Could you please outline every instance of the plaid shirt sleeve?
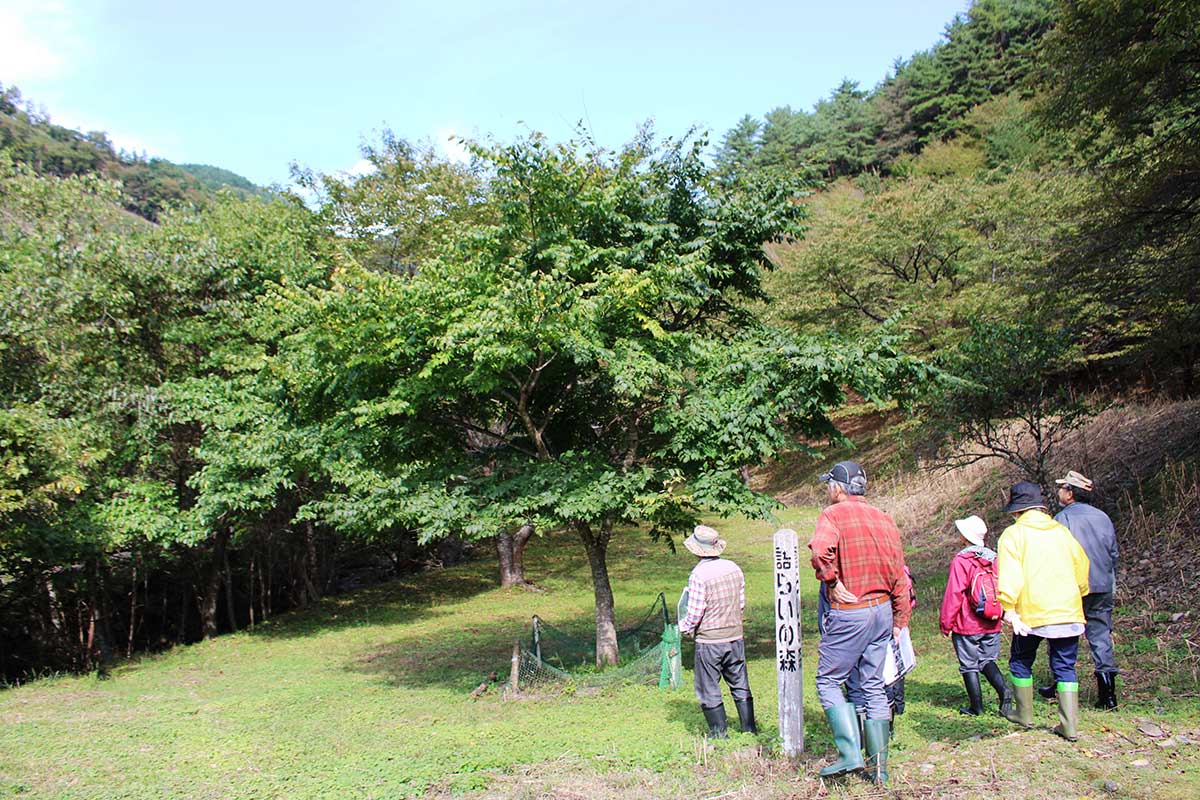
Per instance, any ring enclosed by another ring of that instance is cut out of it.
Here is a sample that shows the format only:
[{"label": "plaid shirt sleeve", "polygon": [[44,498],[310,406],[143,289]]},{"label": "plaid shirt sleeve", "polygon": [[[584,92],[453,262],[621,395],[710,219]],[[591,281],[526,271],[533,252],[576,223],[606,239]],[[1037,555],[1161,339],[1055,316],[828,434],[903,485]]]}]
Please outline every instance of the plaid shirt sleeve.
[{"label": "plaid shirt sleeve", "polygon": [[837,550],[839,533],[836,527],[826,514],[822,513],[817,519],[814,534],[808,545],[812,553],[811,562],[819,581],[828,583],[838,579],[838,555]]},{"label": "plaid shirt sleeve", "polygon": [[686,616],[680,625],[680,634],[688,634],[694,631],[703,617],[706,608],[705,585],[693,575],[688,580],[688,602]]}]

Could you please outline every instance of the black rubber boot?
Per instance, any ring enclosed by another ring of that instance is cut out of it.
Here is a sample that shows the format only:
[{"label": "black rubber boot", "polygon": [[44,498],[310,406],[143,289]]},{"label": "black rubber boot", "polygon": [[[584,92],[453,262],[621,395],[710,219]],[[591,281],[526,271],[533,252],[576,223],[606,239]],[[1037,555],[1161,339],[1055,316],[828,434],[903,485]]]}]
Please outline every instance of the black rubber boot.
[{"label": "black rubber boot", "polygon": [[1095,704],[1096,708],[1104,710],[1117,710],[1116,683],[1116,673],[1095,673],[1097,683],[1098,695]]},{"label": "black rubber boot", "polygon": [[988,662],[982,671],[984,676],[996,692],[999,704],[999,714],[1006,717],[1013,713],[1013,693],[995,662]]},{"label": "black rubber boot", "polygon": [[981,685],[978,672],[964,672],[962,675],[970,706],[959,708],[959,713],[965,715],[978,716],[982,714],[983,710]]},{"label": "black rubber boot", "polygon": [[737,709],[739,718],[739,725],[742,732],[754,734],[758,734],[754,712],[753,697],[742,700],[733,700]]},{"label": "black rubber boot", "polygon": [[725,710],[723,705],[711,708],[700,707],[702,711],[709,728],[709,737],[715,739],[724,739],[728,738],[727,731],[727,722]]},{"label": "black rubber boot", "polygon": [[1057,697],[1057,690],[1056,683],[1052,683],[1045,686],[1040,686],[1036,688],[1037,693],[1043,698],[1051,701]]}]

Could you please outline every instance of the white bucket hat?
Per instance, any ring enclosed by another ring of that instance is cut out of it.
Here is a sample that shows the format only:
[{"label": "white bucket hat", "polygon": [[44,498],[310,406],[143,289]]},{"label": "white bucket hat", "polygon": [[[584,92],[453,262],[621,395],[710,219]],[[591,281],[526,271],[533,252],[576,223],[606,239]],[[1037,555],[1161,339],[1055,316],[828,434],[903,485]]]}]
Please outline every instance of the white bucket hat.
[{"label": "white bucket hat", "polygon": [[721,555],[728,543],[720,538],[718,531],[708,526],[700,525],[695,527],[693,534],[684,540],[684,546],[691,552],[700,557],[709,557]]},{"label": "white bucket hat", "polygon": [[972,515],[966,518],[955,520],[955,525],[964,538],[973,545],[979,546],[983,546],[985,536],[987,532],[987,526],[983,519],[975,515]]}]

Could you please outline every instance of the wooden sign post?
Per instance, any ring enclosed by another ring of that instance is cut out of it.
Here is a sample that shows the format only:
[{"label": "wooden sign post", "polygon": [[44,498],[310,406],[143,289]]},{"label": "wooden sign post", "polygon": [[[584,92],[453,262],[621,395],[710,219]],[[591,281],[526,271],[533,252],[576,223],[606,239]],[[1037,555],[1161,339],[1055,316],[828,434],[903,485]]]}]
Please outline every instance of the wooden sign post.
[{"label": "wooden sign post", "polygon": [[803,697],[799,584],[798,541],[796,531],[789,529],[781,529],[773,535],[775,582],[774,586],[779,726],[784,754],[791,759],[797,757],[804,749]]}]

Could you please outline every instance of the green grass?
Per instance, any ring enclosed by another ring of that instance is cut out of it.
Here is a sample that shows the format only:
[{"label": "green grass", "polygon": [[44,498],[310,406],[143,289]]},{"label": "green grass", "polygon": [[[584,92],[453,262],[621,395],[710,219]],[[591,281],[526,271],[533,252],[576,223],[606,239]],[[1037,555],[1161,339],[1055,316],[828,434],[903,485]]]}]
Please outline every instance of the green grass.
[{"label": "green grass", "polygon": [[[703,742],[703,721],[689,686],[676,692],[626,685],[505,700],[494,690],[475,700],[469,692],[494,669],[505,675],[513,639],[527,635],[533,613],[560,627],[588,627],[593,613],[589,572],[581,549],[571,537],[552,536],[531,542],[527,569],[545,593],[496,589],[489,559],[328,600],[308,612],[282,617],[256,629],[122,665],[105,681],[90,676],[48,679],[0,692],[0,796],[39,798],[348,798],[461,795],[512,797],[788,797],[820,791],[814,772],[831,745],[813,686],[816,663],[814,583],[808,574],[804,590],[806,733],[810,754],[799,766],[770,755],[777,736],[771,600],[771,523],[717,522],[731,542],[728,552],[746,571],[749,600],[747,650],[763,735],[738,735],[713,747]],[[1080,743],[1071,746],[1048,733],[1054,706],[1038,705],[1038,729],[1019,733],[993,713],[977,720],[958,716],[955,709],[964,700],[951,647],[935,630],[942,583],[933,576],[921,581],[914,633],[921,663],[908,682],[909,712],[899,720],[893,748],[893,784],[903,796],[1200,797],[1200,744],[1160,748],[1136,730],[1137,718],[1151,718],[1170,732],[1200,736],[1196,699],[1165,694],[1136,697],[1116,716],[1085,709]],[[634,621],[663,590],[672,606],[695,560],[684,551],[673,554],[636,531],[614,540],[610,561],[619,619]],[[813,510],[787,510],[779,520],[808,537]],[[835,795],[866,796],[874,791],[856,777],[828,786]],[[1117,783],[1115,793],[1100,789],[1105,779]],[[690,682],[690,647],[684,677]]]}]

